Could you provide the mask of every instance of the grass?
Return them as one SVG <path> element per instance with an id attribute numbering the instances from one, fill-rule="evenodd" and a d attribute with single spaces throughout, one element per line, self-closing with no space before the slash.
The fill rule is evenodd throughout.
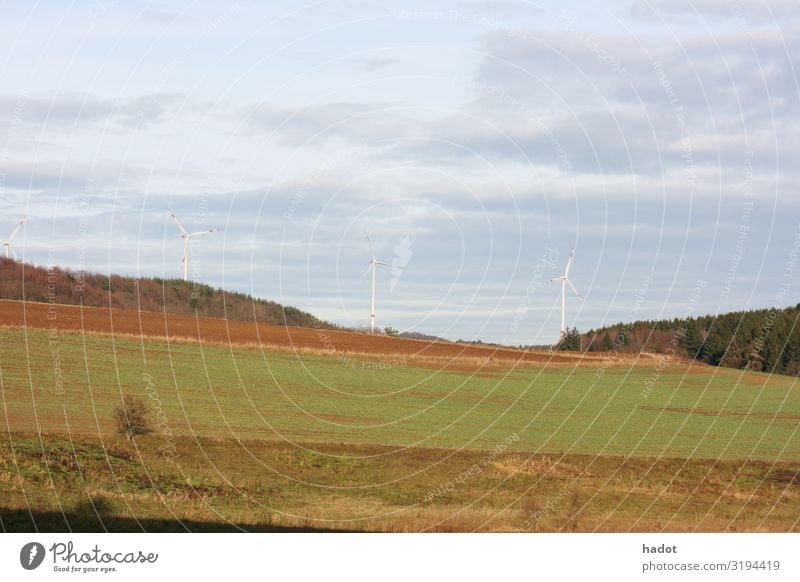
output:
<path id="1" fill-rule="evenodd" d="M 319 445 L 314 452 L 281 443 L 177 438 L 181 455 L 169 463 L 155 452 L 153 437 L 138 437 L 135 446 L 122 439 L 104 444 L 88 439 L 39 438 L 17 434 L 11 443 L 0 444 L 0 483 L 4 492 L 0 520 L 5 531 L 407 531 L 799 531 L 800 479 L 761 461 L 683 461 L 573 455 L 559 456 L 500 453 L 489 463 L 481 452 L 432 449 L 409 449 L 386 456 L 387 448 L 361 445 Z"/>
<path id="2" fill-rule="evenodd" d="M 44 331 L 1 330 L 4 351 L 0 355 L 4 413 L 9 430 L 103 435 L 112 432 L 112 411 L 125 393 L 140 396 L 160 407 L 165 428 L 177 435 L 223 438 L 331 442 L 459 449 L 491 449 L 513 434 L 517 437 L 511 447 L 521 451 L 719 459 L 749 458 L 800 462 L 800 392 L 793 379 L 707 367 L 661 366 L 648 360 L 637 366 L 603 368 L 601 363 L 573 367 L 525 368 L 476 374 L 408 367 L 362 368 L 357 361 L 195 344 L 124 340 L 99 336 L 59 335 L 51 342 Z M 57 359 L 63 393 L 59 393 L 54 365 Z"/>
<path id="3" fill-rule="evenodd" d="M 252 531 L 342 530 L 355 531 L 658 531 L 797 530 L 800 505 L 800 392 L 791 378 L 672 363 L 650 358 L 623 367 L 596 361 L 574 366 L 481 369 L 478 373 L 389 365 L 393 359 L 360 360 L 151 340 L 2 329 L 0 361 L 1 416 L 6 438 L 0 446 L 0 517 L 4 530 L 215 531 L 237 529 Z M 150 401 L 154 433 L 130 442 L 114 434 L 113 411 L 125 393 Z"/>

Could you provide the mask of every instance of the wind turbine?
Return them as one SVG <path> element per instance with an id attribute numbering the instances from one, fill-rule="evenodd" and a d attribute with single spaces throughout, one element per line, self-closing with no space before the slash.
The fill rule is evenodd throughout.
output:
<path id="1" fill-rule="evenodd" d="M 5 251 L 5 255 L 7 259 L 11 254 L 16 260 L 17 256 L 12 247 L 12 243 L 18 232 L 23 225 L 27 221 L 26 217 L 23 217 L 17 225 L 7 241 L 0 241 L 1 244 L 6 247 Z"/>
<path id="2" fill-rule="evenodd" d="M 212 229 L 190 233 L 186 230 L 175 214 L 172 210 L 168 210 L 181 232 L 181 236 L 184 241 L 184 248 L 182 260 L 183 276 L 184 281 L 188 281 L 189 271 L 189 245 L 191 238 L 206 235 L 221 230 L 219 229 Z"/>
<path id="3" fill-rule="evenodd" d="M 578 292 L 570 280 L 569 275 L 573 261 L 575 251 L 574 247 L 569 256 L 565 270 L 564 275 L 551 279 L 550 282 L 560 282 L 562 287 L 561 300 L 561 339 L 566 335 L 565 310 L 566 312 L 566 286 L 568 285 L 572 289 L 576 296 L 580 296 Z"/>
<path id="4" fill-rule="evenodd" d="M 365 272 L 363 276 L 367 276 L 371 269 L 372 273 L 371 300 L 371 310 L 370 329 L 371 333 L 374 333 L 375 327 L 375 307 L 376 285 L 376 271 L 378 265 L 389 267 L 387 263 L 377 260 L 374 251 L 369 235 L 365 232 L 366 237 L 369 245 L 371 257 L 368 269 Z"/>

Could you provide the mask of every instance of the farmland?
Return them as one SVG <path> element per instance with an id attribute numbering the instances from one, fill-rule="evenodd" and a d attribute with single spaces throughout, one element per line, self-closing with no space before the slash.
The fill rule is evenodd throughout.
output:
<path id="1" fill-rule="evenodd" d="M 0 450 L 3 525 L 8 529 L 30 529 L 36 520 L 25 512 L 36 506 L 40 527 L 127 530 L 295 529 L 416 531 L 685 530 L 794 530 L 800 513 L 800 393 L 792 378 L 698 366 L 655 356 L 615 358 L 595 354 L 593 358 L 472 347 L 308 329 L 304 330 L 130 312 L 58 307 L 56 327 L 47 330 L 46 306 L 2 301 L 2 422 L 7 436 Z M 111 412 L 126 393 L 150 402 L 154 432 L 129 442 L 115 434 Z"/>

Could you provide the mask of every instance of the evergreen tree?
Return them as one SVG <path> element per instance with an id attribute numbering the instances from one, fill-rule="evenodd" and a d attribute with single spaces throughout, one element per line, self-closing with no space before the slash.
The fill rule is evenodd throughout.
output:
<path id="1" fill-rule="evenodd" d="M 581 348 L 581 334 L 575 327 L 566 330 L 558 345 L 558 349 L 564 351 L 579 351 Z"/>

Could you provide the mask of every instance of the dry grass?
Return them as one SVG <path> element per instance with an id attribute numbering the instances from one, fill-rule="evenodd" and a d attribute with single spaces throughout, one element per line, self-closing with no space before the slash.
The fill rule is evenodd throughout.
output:
<path id="1" fill-rule="evenodd" d="M 276 443 L 178 439 L 179 458 L 172 464 L 159 457 L 156 438 L 144 437 L 131 444 L 121 438 L 102 447 L 88 440 L 70 442 L 56 438 L 45 439 L 43 451 L 37 436 L 13 434 L 0 447 L 0 519 L 7 531 L 31 531 L 30 507 L 40 531 L 65 531 L 63 510 L 74 531 L 184 531 L 273 531 L 294 530 L 416 532 L 531 531 L 799 531 L 800 485 L 782 481 L 782 471 L 797 470 L 789 464 L 631 459 L 585 455 L 540 455 L 528 460 L 515 453 L 498 455 L 493 467 L 460 481 L 454 479 L 481 459 L 481 452 L 410 449 L 392 452 L 382 447 L 321 444 L 310 446 L 316 453 Z M 456 483 L 443 494 L 426 501 L 426 494 L 447 482 Z M 713 480 L 697 479 L 713 467 Z"/>
<path id="2" fill-rule="evenodd" d="M 548 477 L 560 479 L 572 479 L 582 477 L 591 477 L 592 475 L 590 471 L 562 462 L 550 457 L 538 456 L 509 455 L 495 462 L 492 465 L 505 475 L 525 475 L 535 477 Z"/>

